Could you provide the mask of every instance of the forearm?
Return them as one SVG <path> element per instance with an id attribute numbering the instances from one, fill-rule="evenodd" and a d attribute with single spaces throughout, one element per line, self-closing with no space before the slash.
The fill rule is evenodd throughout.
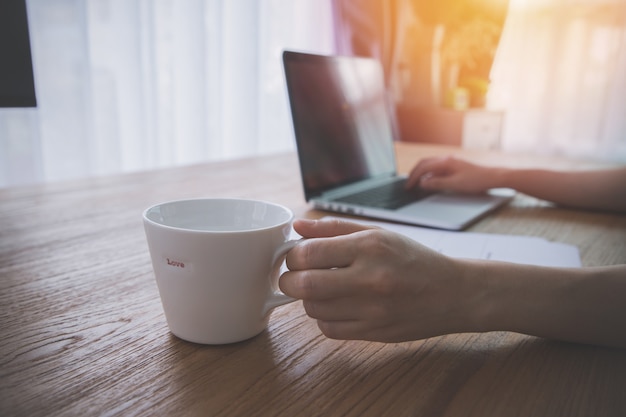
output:
<path id="1" fill-rule="evenodd" d="M 551 268 L 503 263 L 464 260 L 465 282 L 478 282 L 475 288 L 480 294 L 474 298 L 476 304 L 469 316 L 470 326 L 476 331 L 507 330 L 547 338 L 573 342 L 626 348 L 626 265 L 608 267 L 569 269 Z"/>
<path id="2" fill-rule="evenodd" d="M 512 188 L 520 192 L 561 205 L 586 209 L 594 209 L 626 212 L 626 168 L 621 169 L 590 171 L 572 171 L 566 172 L 543 170 L 494 168 L 490 176 L 493 187 L 505 187 Z"/>

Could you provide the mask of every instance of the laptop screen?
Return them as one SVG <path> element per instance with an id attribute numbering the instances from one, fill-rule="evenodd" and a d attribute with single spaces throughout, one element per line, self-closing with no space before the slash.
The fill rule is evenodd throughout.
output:
<path id="1" fill-rule="evenodd" d="M 306 199 L 316 196 L 329 189 L 370 178 L 394 175 L 396 170 L 392 127 L 389 115 L 382 67 L 377 60 L 368 58 L 325 56 L 284 51 L 283 58 L 296 140 Z"/>

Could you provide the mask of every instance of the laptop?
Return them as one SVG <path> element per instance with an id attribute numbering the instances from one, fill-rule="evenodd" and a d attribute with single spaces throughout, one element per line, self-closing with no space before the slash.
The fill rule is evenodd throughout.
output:
<path id="1" fill-rule="evenodd" d="M 292 51 L 283 51 L 283 61 L 305 199 L 316 209 L 422 226 L 452 230 L 462 230 L 478 219 L 509 201 L 515 193 L 511 190 L 501 190 L 479 195 L 458 194 L 404 189 L 405 176 L 398 176 L 394 148 L 394 130 L 389 108 L 382 67 L 378 60 L 364 57 L 319 55 Z"/>

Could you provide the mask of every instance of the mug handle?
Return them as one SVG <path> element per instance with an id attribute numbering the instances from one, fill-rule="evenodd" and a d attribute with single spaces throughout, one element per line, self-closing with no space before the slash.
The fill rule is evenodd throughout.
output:
<path id="1" fill-rule="evenodd" d="M 264 315 L 268 314 L 273 309 L 277 307 L 297 300 L 297 299 L 287 296 L 278 289 L 278 282 L 280 267 L 288 251 L 290 250 L 303 239 L 299 239 L 297 240 L 290 240 L 285 242 L 278 247 L 272 261 L 272 271 L 269 275 L 271 292 L 268 297 L 264 306 Z"/>

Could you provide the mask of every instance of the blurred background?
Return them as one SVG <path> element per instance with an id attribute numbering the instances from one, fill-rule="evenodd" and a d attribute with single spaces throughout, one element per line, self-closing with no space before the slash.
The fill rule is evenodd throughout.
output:
<path id="1" fill-rule="evenodd" d="M 22 48 L 6 30 L 19 28 L 19 9 L 23 6 L 32 63 L 33 101 L 12 102 L 1 99 L 7 88 L 0 85 L 0 187 L 111 174 L 294 150 L 294 140 L 281 62 L 282 49 L 371 56 L 383 62 L 399 140 L 449 144 L 466 147 L 626 162 L 626 0 L 115 0 L 1 0 L 0 17 L 0 68 L 10 66 L 10 54 Z"/>

